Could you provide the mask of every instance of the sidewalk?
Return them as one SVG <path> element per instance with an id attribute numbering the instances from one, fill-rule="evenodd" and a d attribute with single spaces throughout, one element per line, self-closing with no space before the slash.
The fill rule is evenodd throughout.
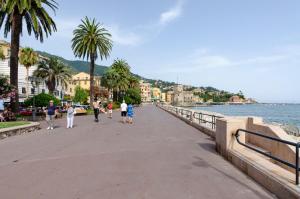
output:
<path id="1" fill-rule="evenodd" d="M 135 124 L 131 125 L 120 123 L 119 112 L 114 113 L 112 121 L 104 114 L 100 114 L 100 123 L 95 123 L 92 116 L 81 116 L 75 117 L 75 129 L 65 129 L 65 119 L 56 121 L 56 127 L 53 131 L 41 130 L 33 134 L 10 137 L 0 141 L 0 194 L 2 199 L 34 199 L 38 198 L 57 199 L 173 199 L 210 199 L 219 198 L 238 199 L 272 198 L 271 194 L 258 185 L 216 153 L 214 147 L 214 142 L 207 136 L 173 116 L 151 105 L 136 108 Z"/>

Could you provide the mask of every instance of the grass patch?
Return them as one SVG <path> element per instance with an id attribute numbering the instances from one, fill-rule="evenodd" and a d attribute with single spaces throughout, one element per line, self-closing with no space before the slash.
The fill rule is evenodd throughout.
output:
<path id="1" fill-rule="evenodd" d="M 10 122 L 0 122 L 0 129 L 12 127 L 25 125 L 30 124 L 30 122 L 24 121 L 14 121 Z"/>

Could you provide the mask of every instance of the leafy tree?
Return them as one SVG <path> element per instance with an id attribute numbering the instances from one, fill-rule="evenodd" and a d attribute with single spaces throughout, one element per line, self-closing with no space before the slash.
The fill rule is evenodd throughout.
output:
<path id="1" fill-rule="evenodd" d="M 45 7 L 47 7 L 54 11 L 54 13 L 57 8 L 57 3 L 53 0 L 1 0 L 0 5 L 0 28 L 4 26 L 4 35 L 6 38 L 10 31 L 11 42 L 10 67 L 10 80 L 11 84 L 15 86 L 16 90 L 18 90 L 18 68 L 20 41 L 20 36 L 23 31 L 23 20 L 26 24 L 24 27 L 26 27 L 29 35 L 33 32 L 36 38 L 43 42 L 44 34 L 45 32 L 46 37 L 52 33 L 52 31 L 56 31 L 56 27 L 55 23 L 48 13 Z M 17 112 L 19 99 L 18 93 L 16 93 L 16 100 L 12 101 L 12 108 L 14 112 Z"/>
<path id="2" fill-rule="evenodd" d="M 112 46 L 111 34 L 104 28 L 94 19 L 90 20 L 87 16 L 85 19 L 80 21 L 83 22 L 73 31 L 74 37 L 72 40 L 72 48 L 74 53 L 76 57 L 85 58 L 89 59 L 91 61 L 90 66 L 90 103 L 91 107 L 94 97 L 94 79 L 95 61 L 98 57 L 102 60 L 107 58 L 111 52 Z"/>
<path id="3" fill-rule="evenodd" d="M 129 105 L 129 103 L 134 104 L 140 104 L 141 102 L 141 96 L 140 89 L 135 89 L 137 88 L 133 89 L 131 88 L 127 90 L 125 96 L 124 95 L 124 99 Z"/>
<path id="4" fill-rule="evenodd" d="M 34 95 L 35 105 L 37 107 L 45 107 L 49 105 L 49 101 L 52 100 L 53 100 L 53 101 L 55 105 L 59 105 L 60 103 L 60 101 L 55 97 L 51 95 L 43 93 L 39 94 L 35 96 Z M 25 106 L 33 106 L 33 97 L 29 98 L 24 101 Z"/>
<path id="5" fill-rule="evenodd" d="M 88 92 L 84 89 L 79 86 L 76 86 L 75 91 L 75 95 L 73 99 L 73 101 L 77 103 L 84 104 L 87 102 L 88 98 Z"/>
<path id="6" fill-rule="evenodd" d="M 26 70 L 26 93 L 28 99 L 29 93 L 29 68 L 34 65 L 38 62 L 38 54 L 31 48 L 23 48 L 20 53 L 20 63 L 25 66 Z"/>
<path id="7" fill-rule="evenodd" d="M 63 84 L 64 87 L 67 87 L 68 82 L 71 77 L 71 72 L 67 66 L 57 59 L 53 57 L 50 57 L 52 58 L 41 60 L 38 64 L 38 68 L 34 72 L 34 76 L 44 79 L 49 90 L 50 95 L 51 93 L 52 95 L 56 88 L 56 82 L 57 80 L 61 80 Z"/>

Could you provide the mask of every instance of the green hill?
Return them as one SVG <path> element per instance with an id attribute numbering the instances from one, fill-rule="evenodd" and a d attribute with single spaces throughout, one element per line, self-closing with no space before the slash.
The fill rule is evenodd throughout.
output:
<path id="1" fill-rule="evenodd" d="M 89 66 L 90 66 L 89 62 L 85 61 L 75 60 L 67 60 L 59 56 L 50 54 L 46 52 L 44 52 L 38 51 L 39 54 L 45 57 L 54 57 L 58 59 L 70 67 L 73 72 L 74 70 L 74 73 L 80 72 L 84 72 L 89 73 Z M 102 76 L 107 69 L 109 67 L 105 66 L 95 64 L 95 75 L 99 75 Z"/>

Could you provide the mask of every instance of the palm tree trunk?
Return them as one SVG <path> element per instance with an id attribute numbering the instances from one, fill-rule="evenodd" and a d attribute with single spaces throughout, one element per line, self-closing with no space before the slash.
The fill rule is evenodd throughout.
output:
<path id="1" fill-rule="evenodd" d="M 94 54 L 91 54 L 90 72 L 90 104 L 91 108 L 93 106 L 94 94 L 94 72 L 95 62 L 95 58 Z"/>
<path id="2" fill-rule="evenodd" d="M 29 79 L 28 81 L 29 75 L 29 69 L 30 68 L 26 67 L 26 98 L 30 97 L 29 96 Z"/>
<path id="3" fill-rule="evenodd" d="M 12 20 L 11 39 L 11 46 L 10 65 L 10 83 L 14 86 L 16 90 L 16 94 L 14 99 L 11 99 L 11 107 L 13 112 L 17 113 L 18 111 L 19 103 L 18 84 L 18 60 L 20 41 L 20 35 L 22 24 L 22 20 L 21 16 L 18 12 L 16 8 L 13 14 Z"/>

